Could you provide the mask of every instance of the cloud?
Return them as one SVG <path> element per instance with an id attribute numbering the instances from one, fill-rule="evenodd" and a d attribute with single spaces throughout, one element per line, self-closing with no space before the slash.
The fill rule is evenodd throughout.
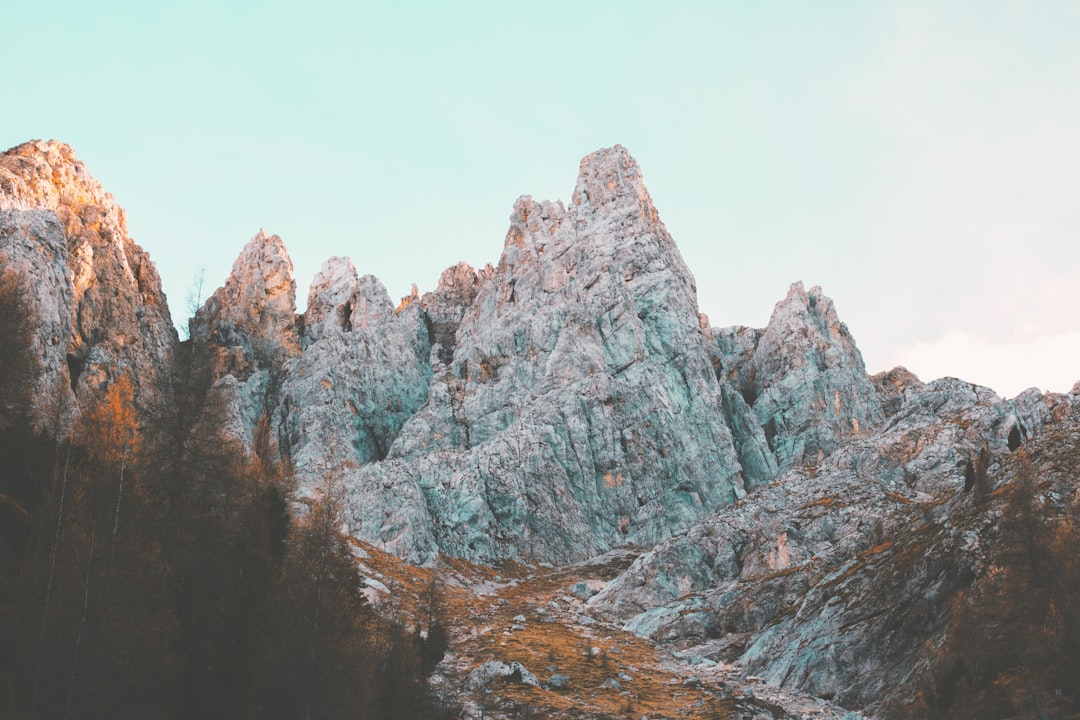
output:
<path id="1" fill-rule="evenodd" d="M 1012 397 L 1032 386 L 1055 392 L 1067 392 L 1080 377 L 1080 330 L 1041 336 L 1025 341 L 996 342 L 963 330 L 952 329 L 935 340 L 918 342 L 897 351 L 892 364 L 905 366 L 925 381 L 947 376 L 952 376 L 990 387 L 1005 397 Z"/>

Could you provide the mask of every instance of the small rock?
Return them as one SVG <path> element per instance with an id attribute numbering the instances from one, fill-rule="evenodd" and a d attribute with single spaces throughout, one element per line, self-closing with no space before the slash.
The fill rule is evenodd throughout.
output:
<path id="1" fill-rule="evenodd" d="M 549 679 L 545 686 L 547 689 L 554 690 L 561 690 L 567 688 L 569 683 L 569 678 L 564 674 L 554 674 Z"/>
<path id="2" fill-rule="evenodd" d="M 583 601 L 586 601 L 597 593 L 591 589 L 587 583 L 583 582 L 578 582 L 568 588 L 568 592 Z"/>
<path id="3" fill-rule="evenodd" d="M 539 682 L 535 675 L 527 670 L 521 663 L 515 662 L 508 664 L 497 661 L 489 661 L 476 668 L 470 674 L 466 686 L 475 691 L 484 687 L 494 679 L 499 678 L 505 678 L 509 681 L 539 687 Z"/>

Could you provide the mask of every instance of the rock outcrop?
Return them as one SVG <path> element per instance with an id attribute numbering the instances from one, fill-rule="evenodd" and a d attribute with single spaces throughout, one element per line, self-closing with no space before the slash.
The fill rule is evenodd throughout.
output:
<path id="1" fill-rule="evenodd" d="M 237 443 L 240 448 L 251 450 L 256 428 L 260 422 L 269 422 L 277 406 L 284 362 L 300 354 L 300 343 L 296 327 L 296 290 L 292 262 L 280 237 L 261 230 L 246 245 L 235 262 L 225 285 L 216 290 L 190 321 L 191 355 L 195 387 L 208 383 L 224 417 L 211 419 L 220 425 L 223 440 Z"/>
<path id="2" fill-rule="evenodd" d="M 1080 575 L 1073 548 L 1080 539 L 1075 520 L 1080 507 L 1074 471 L 1061 462 L 1080 451 L 1080 408 L 1051 395 L 1041 405 L 1049 412 L 1046 424 L 1012 453 L 994 442 L 979 485 L 891 511 L 884 522 L 893 525 L 871 546 L 846 557 L 791 596 L 791 610 L 763 624 L 741 656 L 746 668 L 769 682 L 798 688 L 883 717 L 903 717 L 927 709 L 929 716 L 960 716 L 964 706 L 984 717 L 990 711 L 1015 718 L 1035 705 L 1049 718 L 1065 711 L 1073 701 L 1062 697 L 1075 692 L 1075 637 L 1058 618 L 1077 611 L 1076 590 Z"/>
<path id="3" fill-rule="evenodd" d="M 880 400 L 867 375 L 862 358 L 847 328 L 839 320 L 832 302 L 817 286 L 807 292 L 800 281 L 791 286 L 786 298 L 777 304 L 767 327 L 760 331 L 743 328 L 713 330 L 719 356 L 718 369 L 739 392 L 755 414 L 781 471 L 797 465 L 818 463 L 846 438 L 879 425 L 885 419 Z"/>
<path id="4" fill-rule="evenodd" d="M 383 285 L 370 274 L 359 278 L 350 260 L 336 257 L 325 262 L 311 285 L 301 338 L 303 352 L 286 364 L 280 396 L 280 425 L 299 479 L 301 495 L 311 495 L 328 482 L 346 478 L 362 465 L 384 460 L 405 421 L 426 401 L 431 370 L 424 321 L 417 312 L 396 312 Z"/>
<path id="5" fill-rule="evenodd" d="M 452 359 L 456 345 L 456 335 L 466 311 L 475 299 L 483 280 L 494 272 L 490 265 L 478 273 L 466 263 L 462 262 L 444 271 L 439 280 L 436 290 L 425 294 L 421 301 L 428 327 L 432 346 L 438 346 L 438 361 L 447 364 Z"/>
<path id="6" fill-rule="evenodd" d="M 41 361 L 33 386 L 31 414 L 34 423 L 63 433 L 79 407 L 87 406 L 123 374 L 132 382 L 135 403 L 143 412 L 168 401 L 170 368 L 177 341 L 157 271 L 146 252 L 128 236 L 124 212 L 76 158 L 70 146 L 54 141 L 33 141 L 0 154 L 0 266 L 5 274 L 19 277 L 29 291 L 28 304 L 35 328 L 34 353 Z"/>
<path id="7" fill-rule="evenodd" d="M 903 367 L 896 367 L 891 370 L 875 374 L 870 379 L 877 393 L 882 410 L 886 417 L 891 417 L 902 407 L 904 394 L 909 388 L 920 389 L 923 385 L 918 377 Z"/>
<path id="8" fill-rule="evenodd" d="M 636 162 L 618 145 L 584 158 L 570 207 L 523 197 L 516 203 L 500 262 L 477 272 L 463 262 L 444 272 L 435 290 L 420 297 L 416 291 L 395 309 L 377 279 L 358 275 L 349 260 L 332 258 L 315 277 L 304 317 L 295 320 L 291 266 L 280 239 L 260 233 L 242 253 L 225 285 L 192 321 L 192 342 L 207 351 L 218 388 L 228 399 L 231 434 L 249 444 L 258 419 L 272 413 L 282 452 L 293 459 L 304 498 L 334 488 L 346 494 L 346 525 L 353 534 L 419 563 L 441 551 L 479 561 L 518 558 L 562 563 L 626 544 L 651 545 L 696 522 L 793 466 L 818 463 L 844 439 L 880 424 L 885 415 L 853 341 L 821 290 L 794 285 L 765 329 L 708 329 L 697 307 L 695 283 L 650 199 Z"/>
<path id="9" fill-rule="evenodd" d="M 231 273 L 224 286 L 216 290 L 191 320 L 190 335 L 194 343 L 212 348 L 211 365 L 214 376 L 232 375 L 243 381 L 256 372 L 281 365 L 285 359 L 299 354 L 299 341 L 295 326 L 296 304 L 292 262 L 281 238 L 261 230 L 246 245 L 233 265 Z"/>
<path id="10" fill-rule="evenodd" d="M 353 532 L 419 560 L 421 546 L 483 561 L 511 557 L 559 562 L 587 556 L 619 544 L 657 542 L 729 502 L 744 490 L 739 459 L 722 412 L 723 397 L 699 322 L 694 281 L 654 208 L 635 162 L 623 148 L 617 147 L 585 157 L 570 207 L 523 198 L 516 203 L 500 264 L 483 278 L 456 331 L 451 361 L 434 372 L 426 405 L 405 424 L 386 461 L 365 467 L 348 483 Z M 383 513 L 372 489 L 406 484 L 423 492 L 424 518 Z M 470 272 L 460 266 L 444 276 L 443 297 L 452 286 L 472 293 Z M 430 524 L 434 537 L 417 540 L 408 536 L 416 527 Z M 445 312 L 432 328 L 452 327 L 441 318 L 457 314 Z"/>
<path id="11" fill-rule="evenodd" d="M 1030 392 L 1007 402 L 987 390 L 952 378 L 923 385 L 904 371 L 910 389 L 887 425 L 872 435 L 851 439 L 817 466 L 795 468 L 683 534 L 654 547 L 589 602 L 601 612 L 627 618 L 627 628 L 716 660 L 740 661 L 748 672 L 772 683 L 827 697 L 849 707 L 877 707 L 912 702 L 924 676 L 934 668 L 920 643 L 936 641 L 947 622 L 955 592 L 974 576 L 964 555 L 971 543 L 1001 516 L 987 503 L 1016 471 L 1014 454 L 1023 455 L 1022 446 L 1073 412 L 1070 397 Z M 934 556 L 917 557 L 921 541 L 939 537 Z M 886 561 L 910 565 L 879 576 Z"/>

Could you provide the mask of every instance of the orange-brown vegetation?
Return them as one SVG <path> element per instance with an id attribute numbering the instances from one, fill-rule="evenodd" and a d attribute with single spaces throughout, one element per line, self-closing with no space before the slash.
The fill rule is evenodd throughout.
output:
<path id="1" fill-rule="evenodd" d="M 1000 538 L 996 541 L 990 570 L 952 598 L 950 624 L 936 689 L 940 717 L 1021 718 L 1072 717 L 1080 713 L 1080 561 L 1076 552 L 1080 544 L 1075 501 L 1067 513 L 1042 506 L 1039 498 L 1048 488 L 1025 457 L 1020 459 L 1024 465 L 1017 479 L 997 491 L 1004 508 Z"/>
<path id="2" fill-rule="evenodd" d="M 271 451 L 268 420 L 258 424 L 252 457 L 225 441 L 213 419 L 224 417 L 195 366 L 188 385 L 179 387 L 175 402 L 153 417 L 135 416 L 130 379 L 121 376 L 85 408 L 70 436 L 59 440 L 21 425 L 0 430 L 0 717 L 9 718 L 313 718 L 426 718 L 436 716 L 424 691 L 424 671 L 436 651 L 398 620 L 373 613 L 365 602 L 352 550 L 338 534 L 332 498 L 312 505 L 302 519 L 291 518 L 287 508 L 289 470 Z"/>
<path id="3" fill-rule="evenodd" d="M 364 571 L 393 589 L 393 597 L 379 600 L 379 606 L 407 616 L 423 617 L 436 574 L 441 576 L 440 614 L 450 631 L 449 657 L 439 668 L 458 687 L 463 687 L 470 671 L 487 661 L 518 662 L 539 677 L 541 688 L 512 681 L 494 681 L 476 697 L 490 709 L 512 710 L 517 716 L 550 718 L 672 716 L 691 718 L 725 718 L 733 711 L 734 703 L 722 697 L 721 688 L 682 684 L 687 676 L 664 662 L 662 651 L 653 643 L 602 621 L 585 624 L 578 616 L 583 607 L 564 592 L 573 583 L 591 580 L 608 580 L 629 564 L 631 554 L 616 555 L 607 562 L 555 569 L 509 562 L 497 568 L 475 565 L 459 559 L 441 558 L 436 569 L 412 567 L 366 544 L 358 543 L 366 557 L 360 561 Z M 566 675 L 570 680 L 564 689 L 548 689 L 542 686 L 554 674 Z M 629 682 L 616 680 L 620 672 L 632 678 Z M 619 688 L 604 684 L 613 679 L 619 683 Z M 525 622 L 513 620 L 524 615 Z"/>

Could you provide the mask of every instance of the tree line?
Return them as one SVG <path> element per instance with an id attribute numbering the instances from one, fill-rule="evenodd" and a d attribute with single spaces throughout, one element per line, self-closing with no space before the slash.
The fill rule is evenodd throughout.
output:
<path id="1" fill-rule="evenodd" d="M 34 328 L 25 285 L 11 272 L 0 277 L 0 718 L 343 718 L 439 717 L 425 689 L 425 677 L 443 650 L 416 632 L 425 619 L 385 620 L 367 604 L 355 559 L 337 528 L 336 499 L 330 492 L 299 518 L 290 513 L 291 474 L 287 461 L 273 453 L 268 418 L 258 424 L 251 454 L 225 440 L 219 428 L 224 411 L 213 392 L 205 359 L 188 342 L 182 346 L 172 384 L 161 391 L 162 405 L 150 412 L 136 412 L 130 375 L 123 374 L 85 407 L 65 434 L 30 427 L 28 390 L 40 376 L 40 362 L 31 351 Z M 58 390 L 56 417 L 66 414 Z"/>

